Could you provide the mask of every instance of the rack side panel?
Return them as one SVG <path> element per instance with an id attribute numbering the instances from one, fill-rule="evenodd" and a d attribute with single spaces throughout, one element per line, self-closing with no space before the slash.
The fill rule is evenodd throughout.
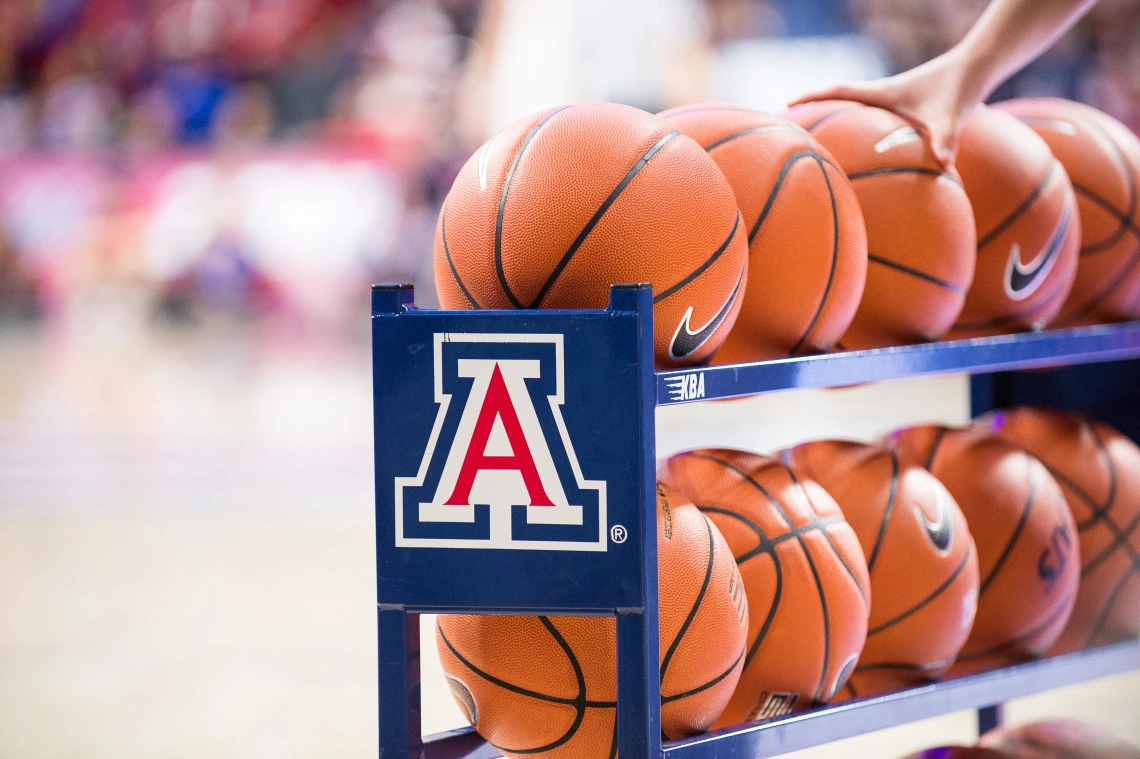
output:
<path id="1" fill-rule="evenodd" d="M 418 705 L 408 704 L 417 684 L 409 632 L 419 612 L 618 616 L 618 690 L 622 695 L 617 740 L 623 754 L 656 753 L 660 735 L 657 618 L 656 501 L 653 472 L 654 375 L 652 361 L 652 294 L 648 286 L 614 286 L 610 308 L 600 311 L 426 311 L 414 309 L 408 288 L 382 286 L 373 291 L 373 329 L 377 566 L 377 596 L 380 618 L 381 756 L 402 757 L 418 750 Z"/>

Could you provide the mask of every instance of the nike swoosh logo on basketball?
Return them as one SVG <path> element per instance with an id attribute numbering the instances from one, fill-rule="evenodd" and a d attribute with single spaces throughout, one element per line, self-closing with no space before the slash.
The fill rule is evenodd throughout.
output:
<path id="1" fill-rule="evenodd" d="M 734 289 L 720 311 L 705 325 L 695 332 L 691 330 L 692 306 L 688 307 L 677 328 L 670 343 L 669 352 L 670 357 L 674 359 L 683 359 L 699 349 L 714 333 L 729 313 L 739 293 L 740 287 L 743 280 L 744 269 L 742 269 Z"/>
<path id="2" fill-rule="evenodd" d="M 1015 301 L 1025 300 L 1041 286 L 1053 267 L 1063 246 L 1072 216 L 1072 197 L 1066 197 L 1061 217 L 1042 251 L 1028 264 L 1022 264 L 1020 257 L 1020 247 L 1016 242 L 1012 245 L 1006 269 L 1005 289 L 1008 296 Z"/>
<path id="3" fill-rule="evenodd" d="M 935 500 L 937 509 L 936 519 L 932 522 L 928 520 L 921 507 L 916 504 L 915 509 L 922 525 L 931 541 L 940 552 L 948 551 L 953 541 L 953 524 L 951 515 L 945 495 L 942 490 L 936 490 Z"/>

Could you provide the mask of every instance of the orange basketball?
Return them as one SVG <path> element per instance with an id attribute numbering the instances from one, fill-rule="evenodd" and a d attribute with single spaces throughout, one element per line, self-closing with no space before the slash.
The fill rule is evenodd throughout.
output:
<path id="1" fill-rule="evenodd" d="M 910 755 L 903 759 L 1017 759 L 1016 755 L 1004 751 L 981 747 L 943 746 L 942 747 L 932 748 Z"/>
<path id="2" fill-rule="evenodd" d="M 966 642 L 975 616 L 979 583 L 977 554 L 965 517 L 943 484 L 918 465 L 903 466 L 894 453 L 875 446 L 846 441 L 820 441 L 800 445 L 787 453 L 787 462 L 821 484 L 836 500 L 856 534 L 867 558 L 872 600 L 866 645 L 845 690 L 852 697 L 911 687 L 936 679 L 947 671 Z"/>
<path id="3" fill-rule="evenodd" d="M 1008 113 L 980 105 L 964 121 L 956 164 L 972 206 L 977 230 L 977 264 L 974 278 L 962 313 L 951 334 L 954 338 L 1042 329 L 1060 312 L 1074 282 L 1081 236 L 1079 215 L 1073 189 L 1064 167 L 1053 157 L 1048 145 L 1029 128 Z"/>
<path id="4" fill-rule="evenodd" d="M 903 465 L 922 465 L 942 481 L 965 515 L 977 549 L 980 575 L 977 612 L 971 633 L 950 673 L 960 674 L 1006 665 L 1044 654 L 1059 636 L 1072 610 L 1079 580 L 1080 564 L 1075 525 L 1059 485 L 1038 459 L 981 428 L 954 429 L 928 424 L 891 434 L 890 441 Z"/>
<path id="5" fill-rule="evenodd" d="M 701 449 L 676 455 L 663 464 L 659 475 L 691 499 L 721 529 L 741 571 L 751 611 L 744 668 L 738 687 L 715 727 L 774 717 L 832 699 L 851 674 L 866 639 L 870 594 L 865 560 L 856 536 L 833 500 L 820 485 L 771 458 L 725 449 Z"/>
<path id="6" fill-rule="evenodd" d="M 440 615 L 437 626 L 437 644 L 445 673 L 456 701 L 480 735 L 506 756 L 581 757 L 612 757 L 615 744 L 616 681 L 616 632 L 613 618 Z M 715 526 L 679 494 L 658 485 L 658 528 L 662 730 L 672 740 L 706 730 L 724 709 L 741 674 L 748 623 L 747 599 L 730 550 Z"/>
<path id="7" fill-rule="evenodd" d="M 904 119 L 886 110 L 845 101 L 824 101 L 804 104 L 791 109 L 786 115 L 804 127 L 834 155 L 854 187 L 866 223 L 869 265 L 865 292 L 850 328 L 840 341 L 845 348 L 858 349 L 938 340 L 953 326 L 963 307 L 974 273 L 976 256 L 973 212 L 956 170 L 945 168 L 936 160 L 926 140 Z"/>
<path id="8" fill-rule="evenodd" d="M 732 187 L 742 213 L 750 251 L 749 282 L 737 322 L 717 356 L 717 363 L 754 361 L 830 350 L 848 327 L 862 294 L 866 272 L 866 236 L 859 206 L 850 185 L 829 153 L 804 131 L 782 119 L 735 105 L 711 103 L 688 106 L 663 112 L 660 116 L 704 147 L 721 168 Z"/>
<path id="9" fill-rule="evenodd" d="M 746 282 L 748 252 L 745 231 L 731 187 L 707 153 L 660 118 L 628 106 L 596 103 L 550 109 L 516 121 L 482 146 L 462 168 L 441 209 L 435 242 L 434 273 L 441 306 L 454 309 L 569 308 L 597 309 L 606 307 L 611 283 L 648 282 L 654 287 L 654 344 L 658 365 L 673 366 L 706 362 L 720 346 L 735 321 Z"/>
<path id="10" fill-rule="evenodd" d="M 1018 408 L 991 414 L 977 422 L 1040 459 L 1059 483 L 1075 519 L 1083 568 L 1073 615 L 1051 652 L 1060 653 L 1137 637 L 1140 632 L 1140 447 L 1107 424 L 1076 413 L 1049 409 Z"/>
<path id="11" fill-rule="evenodd" d="M 1140 205 L 1138 198 L 1140 183 L 1140 140 L 1124 125 L 1098 110 L 1083 104 L 1055 98 L 1026 98 L 1001 103 L 996 106 L 1016 116 L 1043 138 L 1069 175 L 1075 191 L 1081 224 L 1080 258 L 1074 287 L 1053 326 L 1066 326 L 1126 320 L 1140 315 Z"/>

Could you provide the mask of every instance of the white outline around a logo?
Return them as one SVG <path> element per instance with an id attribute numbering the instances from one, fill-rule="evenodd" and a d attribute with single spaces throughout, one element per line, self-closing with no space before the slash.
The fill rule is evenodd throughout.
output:
<path id="1" fill-rule="evenodd" d="M 395 546 L 400 547 L 585 551 L 606 551 L 609 536 L 606 503 L 606 482 L 602 480 L 587 480 L 583 475 L 561 412 L 564 401 L 564 351 L 563 334 L 493 333 L 434 333 L 434 397 L 438 410 L 426 448 L 415 477 L 395 477 Z M 501 513 L 492 515 L 492 530 L 490 539 L 414 538 L 404 536 L 404 489 L 423 486 L 436 449 L 452 396 L 443 392 L 443 344 L 460 342 L 473 343 L 548 343 L 554 345 L 556 360 L 556 392 L 548 397 L 552 414 L 578 489 L 596 491 L 598 503 L 598 535 L 596 541 L 549 541 L 515 540 L 510 533 L 509 513 L 500 508 Z M 422 521 L 445 522 L 471 522 L 474 506 L 441 506 L 434 504 L 418 504 Z M 562 506 L 563 515 L 551 520 L 543 506 L 528 506 L 528 523 L 565 523 L 567 509 L 580 508 L 577 524 L 581 524 L 580 507 Z M 532 426 L 526 438 L 533 443 L 532 448 L 549 459 L 548 441 Z M 455 518 L 440 509 L 454 510 Z M 561 482 L 552 490 L 562 492 Z M 548 465 L 553 468 L 552 458 Z"/>

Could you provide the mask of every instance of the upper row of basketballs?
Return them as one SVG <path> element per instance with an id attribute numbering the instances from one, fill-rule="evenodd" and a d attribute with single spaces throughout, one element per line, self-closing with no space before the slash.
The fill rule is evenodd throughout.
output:
<path id="1" fill-rule="evenodd" d="M 798 105 L 779 117 L 731 104 L 697 104 L 653 115 L 627 106 L 598 103 L 553 108 L 514 122 L 482 146 L 461 170 L 440 213 L 435 246 L 435 281 L 444 308 L 604 308 L 610 283 L 647 282 L 653 284 L 655 348 L 658 366 L 754 361 L 841 349 L 858 349 L 1132 319 L 1140 315 L 1140 141 L 1125 126 L 1087 105 L 1056 99 L 1023 99 L 975 109 L 965 121 L 955 167 L 942 166 L 921 134 L 892 112 L 841 100 Z"/>

